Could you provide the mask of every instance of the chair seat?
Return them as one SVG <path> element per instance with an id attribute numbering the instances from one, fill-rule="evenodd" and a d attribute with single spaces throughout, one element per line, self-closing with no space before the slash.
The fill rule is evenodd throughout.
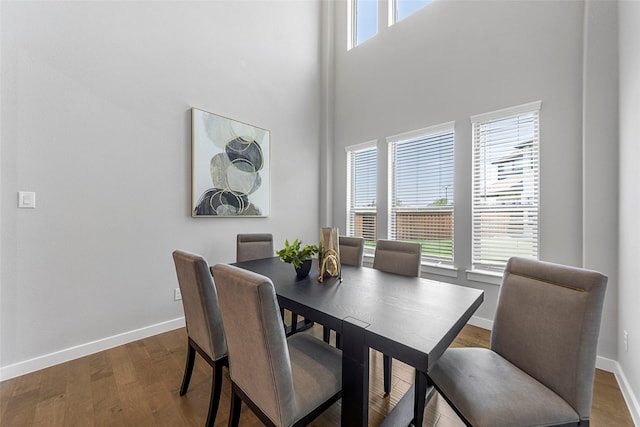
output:
<path id="1" fill-rule="evenodd" d="M 292 373 L 297 410 L 296 421 L 312 411 L 325 401 L 324 397 L 334 395 L 342 390 L 341 351 L 306 333 L 298 333 L 287 339 L 291 363 Z"/>
<path id="2" fill-rule="evenodd" d="M 549 426 L 579 421 L 579 415 L 567 402 L 551 390 L 493 351 L 482 348 L 450 348 L 445 352 L 429 375 L 440 391 L 450 399 L 461 413 L 475 427 L 527 426 Z"/>

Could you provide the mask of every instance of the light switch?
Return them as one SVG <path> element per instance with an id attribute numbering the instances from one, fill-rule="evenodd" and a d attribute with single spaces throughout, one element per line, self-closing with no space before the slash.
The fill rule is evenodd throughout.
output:
<path id="1" fill-rule="evenodd" d="M 18 207 L 21 208 L 35 208 L 36 206 L 36 196 L 35 192 L 19 192 L 18 195 Z"/>

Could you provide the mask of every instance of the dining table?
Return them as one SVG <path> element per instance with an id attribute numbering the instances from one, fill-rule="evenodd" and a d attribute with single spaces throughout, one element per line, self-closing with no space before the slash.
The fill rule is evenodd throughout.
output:
<path id="1" fill-rule="evenodd" d="M 417 408 L 423 408 L 431 387 L 428 375 L 438 359 L 449 346 L 483 301 L 483 290 L 438 281 L 383 272 L 372 268 L 342 265 L 340 277 L 326 277 L 319 281 L 317 261 L 315 259 L 309 276 L 298 278 L 292 265 L 283 262 L 277 257 L 234 263 L 238 267 L 266 276 L 273 282 L 279 306 L 336 331 L 341 335 L 342 351 L 342 393 L 341 426 L 368 426 L 369 380 L 369 351 L 374 349 L 415 368 L 415 382 L 407 393 L 388 415 L 383 425 L 422 425 L 423 413 Z"/>

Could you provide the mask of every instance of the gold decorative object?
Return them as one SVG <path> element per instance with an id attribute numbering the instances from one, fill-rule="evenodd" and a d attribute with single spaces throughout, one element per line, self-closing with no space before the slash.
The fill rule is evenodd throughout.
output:
<path id="1" fill-rule="evenodd" d="M 325 277 L 338 277 L 342 282 L 341 273 L 339 247 L 339 237 L 338 228 L 321 227 L 320 242 L 319 271 L 318 281 L 322 282 Z"/>

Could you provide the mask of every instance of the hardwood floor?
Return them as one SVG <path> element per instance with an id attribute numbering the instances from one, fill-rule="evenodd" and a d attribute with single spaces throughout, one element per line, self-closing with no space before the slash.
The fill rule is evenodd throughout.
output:
<path id="1" fill-rule="evenodd" d="M 188 393 L 182 398 L 178 393 L 182 378 L 186 352 L 186 334 L 184 329 L 179 329 L 88 356 L 0 383 L 0 427 L 41 426 L 203 426 L 206 418 L 211 384 L 212 369 L 198 356 Z M 392 391 L 388 397 L 383 397 L 382 370 L 382 358 L 380 353 L 371 351 L 369 426 L 378 426 L 388 411 L 398 402 L 413 380 L 413 370 L 406 365 L 394 360 Z M 598 370 L 596 374 L 591 420 L 591 427 L 627 426 L 633 427 L 633 422 L 613 374 Z M 436 395 L 425 409 L 425 426 L 450 427 L 463 425 L 443 399 Z M 489 331 L 468 325 L 454 342 L 454 346 L 488 346 Z M 226 368 L 222 397 L 215 426 L 226 426 L 228 418 L 230 385 Z M 312 426 L 338 426 L 340 422 L 340 401 L 315 420 Z M 258 426 L 262 425 L 244 404 L 240 426 Z M 321 337 L 322 331 L 317 324 L 310 332 Z"/>

